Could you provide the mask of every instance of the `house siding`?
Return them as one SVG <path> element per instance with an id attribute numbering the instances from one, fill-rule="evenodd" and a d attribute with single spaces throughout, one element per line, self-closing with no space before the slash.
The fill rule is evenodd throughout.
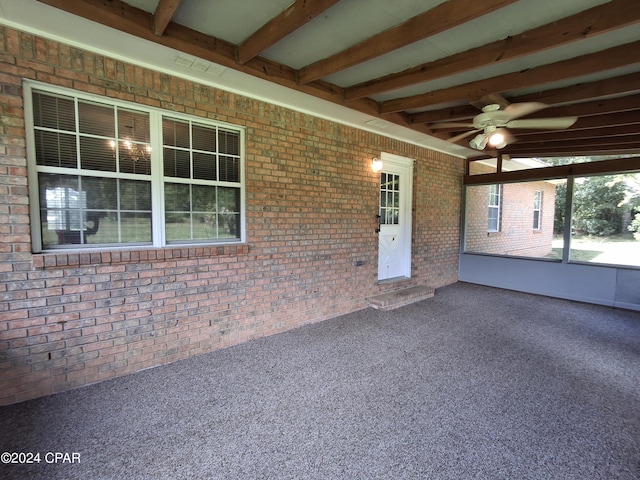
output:
<path id="1" fill-rule="evenodd" d="M 413 194 L 412 282 L 436 287 L 457 282 L 461 207 L 463 160 L 410 144 L 113 59 L 6 27 L 0 27 L 0 93 L 1 99 L 0 196 L 0 404 L 10 404 L 90 384 L 218 349 L 365 308 L 366 297 L 395 288 L 377 281 L 377 223 L 379 176 L 370 169 L 371 159 L 382 151 L 415 159 Z M 245 163 L 247 240 L 246 244 L 100 250 L 33 254 L 31 244 L 22 79 L 27 79 L 246 127 Z"/>

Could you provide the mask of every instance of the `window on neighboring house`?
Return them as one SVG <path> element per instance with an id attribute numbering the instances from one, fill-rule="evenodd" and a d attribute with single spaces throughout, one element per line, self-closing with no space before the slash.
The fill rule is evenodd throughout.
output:
<path id="1" fill-rule="evenodd" d="M 533 230 L 541 230 L 542 196 L 542 191 L 535 191 L 534 194 L 533 218 Z"/>
<path id="2" fill-rule="evenodd" d="M 63 248 L 208 243 L 243 241 L 243 129 L 141 106 L 49 87 L 25 83 L 32 204 L 33 243 L 35 251 Z"/>
<path id="3" fill-rule="evenodd" d="M 489 185 L 488 213 L 488 232 L 496 232 L 500 231 L 501 200 L 501 195 L 502 189 L 500 184 Z"/>

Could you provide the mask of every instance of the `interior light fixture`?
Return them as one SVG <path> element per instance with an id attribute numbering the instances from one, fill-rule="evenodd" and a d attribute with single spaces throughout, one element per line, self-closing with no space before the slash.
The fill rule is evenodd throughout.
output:
<path id="1" fill-rule="evenodd" d="M 378 157 L 374 157 L 373 159 L 372 157 L 372 170 L 375 172 L 379 172 L 381 171 L 383 167 L 383 163 L 382 162 Z"/>
<path id="2" fill-rule="evenodd" d="M 147 144 L 142 144 L 134 143 L 128 140 L 122 140 L 121 143 L 121 153 L 126 153 L 130 157 L 132 161 L 145 160 L 149 160 L 151 153 L 151 146 Z M 115 156 L 116 146 L 116 142 L 113 140 L 109 141 L 109 145 L 112 150 L 114 156 Z"/>

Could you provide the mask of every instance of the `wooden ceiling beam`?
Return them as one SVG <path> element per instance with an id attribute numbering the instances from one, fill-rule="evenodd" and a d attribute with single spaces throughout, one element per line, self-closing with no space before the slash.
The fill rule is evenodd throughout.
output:
<path id="1" fill-rule="evenodd" d="M 518 144 L 525 144 L 539 142 L 562 142 L 570 140 L 604 138 L 618 137 L 636 134 L 639 130 L 640 118 L 637 123 L 620 126 L 604 126 L 590 129 L 570 130 L 555 131 L 551 132 L 532 133 L 524 134 L 517 130 L 511 132 L 516 138 Z"/>
<path id="2" fill-rule="evenodd" d="M 336 54 L 313 63 L 299 70 L 298 74 L 300 83 L 305 84 L 380 56 L 402 47 L 462 24 L 515 2 L 515 0 L 484 0 L 480 3 L 476 0 L 449 0 L 394 27 L 388 29 Z"/>
<path id="3" fill-rule="evenodd" d="M 462 105 L 460 106 L 452 107 L 409 114 L 408 118 L 411 124 L 417 124 L 443 122 L 454 122 L 471 120 L 471 119 L 480 112 L 474 107 L 470 105 Z"/>
<path id="4" fill-rule="evenodd" d="M 171 20 L 181 1 L 182 0 L 160 0 L 153 16 L 153 31 L 155 35 L 162 36 L 167 26 Z"/>
<path id="5" fill-rule="evenodd" d="M 520 95 L 509 98 L 512 103 L 522 102 L 539 101 L 551 105 L 579 102 L 589 99 L 594 99 L 629 94 L 640 93 L 640 71 L 628 74 L 602 80 L 542 91 L 536 93 Z"/>
<path id="6" fill-rule="evenodd" d="M 583 117 L 595 115 L 609 115 L 617 113 L 640 109 L 640 94 L 618 97 L 601 99 L 549 108 L 539 111 L 528 116 L 525 118 L 540 118 L 566 116 L 574 116 Z"/>
<path id="7" fill-rule="evenodd" d="M 169 23 L 162 37 L 155 35 L 152 30 L 153 16 L 149 13 L 118 0 L 37 0 L 40 2 L 106 26 L 205 60 L 255 76 L 346 107 L 342 89 L 327 82 L 317 81 L 307 85 L 298 85 L 295 70 L 286 66 L 257 56 L 242 66 L 236 62 L 237 45 L 196 31 L 173 22 Z M 364 101 L 356 105 L 349 104 L 349 108 L 380 118 L 377 103 L 369 99 L 361 99 Z M 405 126 L 409 126 L 404 116 L 385 116 L 385 120 Z"/>
<path id="8" fill-rule="evenodd" d="M 480 98 L 485 95 L 552 83 L 625 66 L 640 63 L 640 41 L 637 41 L 563 61 L 548 64 L 522 71 L 505 74 L 478 81 L 429 92 L 423 94 L 381 102 L 380 113 L 385 114 L 406 110 L 423 108 L 462 99 L 469 101 Z"/>
<path id="9" fill-rule="evenodd" d="M 594 115 L 579 118 L 577 122 L 567 129 L 559 131 L 556 133 L 583 131 L 593 134 L 593 130 L 604 128 L 622 127 L 635 126 L 636 129 L 640 124 L 640 110 L 629 110 L 631 111 L 612 114 Z M 532 136 L 541 134 L 539 130 L 515 130 L 518 136 Z"/>
<path id="10" fill-rule="evenodd" d="M 520 34 L 408 69 L 400 72 L 345 88 L 345 99 L 351 100 L 381 93 L 469 71 L 489 65 L 493 65 L 588 38 L 640 22 L 640 2 L 630 2 L 626 0 L 614 0 L 610 2 Z"/>
<path id="11" fill-rule="evenodd" d="M 630 157 L 598 161 L 594 162 L 575 163 L 570 165 L 562 165 L 505 172 L 473 175 L 465 175 L 463 185 L 475 185 L 497 183 L 508 183 L 538 180 L 561 179 L 572 175 L 583 176 L 598 174 L 632 172 L 636 172 L 640 171 L 640 165 L 637 158 Z M 614 152 L 623 154 L 628 152 Z"/>
<path id="12" fill-rule="evenodd" d="M 585 156 L 608 155 L 636 155 L 640 147 L 640 143 L 635 145 L 629 144 L 621 147 L 613 145 L 599 146 L 564 146 L 560 143 L 544 148 L 524 147 L 519 149 L 515 148 L 507 149 L 502 150 L 504 155 L 510 155 L 511 157 L 548 158 L 562 156 Z M 639 159 L 635 159 L 636 164 L 640 164 Z"/>
<path id="13" fill-rule="evenodd" d="M 571 140 L 564 142 L 546 142 L 524 143 L 521 145 L 517 142 L 507 146 L 502 151 L 503 154 L 515 155 L 550 156 L 561 153 L 579 152 L 626 151 L 637 155 L 640 147 L 640 134 L 621 137 L 603 138 L 594 139 L 590 141 L 580 140 Z M 637 161 L 640 169 L 640 157 Z"/>
<path id="14" fill-rule="evenodd" d="M 585 83 L 543 91 L 533 94 L 520 95 L 507 99 L 512 103 L 537 101 L 551 105 L 576 102 L 612 96 L 640 93 L 640 71 L 629 74 L 603 80 Z M 473 118 L 478 112 L 474 107 L 467 105 L 453 107 L 416 113 L 409 115 L 409 122 L 413 124 L 422 123 L 431 123 L 447 121 L 458 121 Z"/>
<path id="15" fill-rule="evenodd" d="M 244 64 L 268 48 L 296 30 L 338 2 L 340 0 L 316 0 L 312 1 L 304 0 L 297 0 L 282 12 L 268 22 L 238 46 L 238 50 L 237 59 L 239 64 Z"/>

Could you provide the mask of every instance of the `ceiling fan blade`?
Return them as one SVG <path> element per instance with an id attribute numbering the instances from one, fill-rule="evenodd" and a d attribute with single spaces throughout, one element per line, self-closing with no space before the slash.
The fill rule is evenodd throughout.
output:
<path id="1" fill-rule="evenodd" d="M 476 129 L 457 135 L 446 140 L 451 143 L 455 143 L 463 139 L 468 137 L 477 132 L 481 131 L 481 129 Z"/>
<path id="2" fill-rule="evenodd" d="M 527 129 L 546 129 L 550 130 L 557 129 L 565 129 L 570 127 L 577 121 L 578 117 L 557 117 L 553 118 L 528 119 L 520 120 L 511 120 L 505 125 L 510 128 Z"/>
<path id="3" fill-rule="evenodd" d="M 442 122 L 440 123 L 430 124 L 430 128 L 434 129 L 445 128 L 473 128 L 473 123 L 451 122 Z"/>
<path id="4" fill-rule="evenodd" d="M 525 102 L 521 103 L 515 103 L 511 104 L 504 108 L 504 112 L 508 114 L 510 119 L 514 119 L 522 117 L 528 115 L 546 108 L 548 108 L 548 105 L 540 102 Z"/>

